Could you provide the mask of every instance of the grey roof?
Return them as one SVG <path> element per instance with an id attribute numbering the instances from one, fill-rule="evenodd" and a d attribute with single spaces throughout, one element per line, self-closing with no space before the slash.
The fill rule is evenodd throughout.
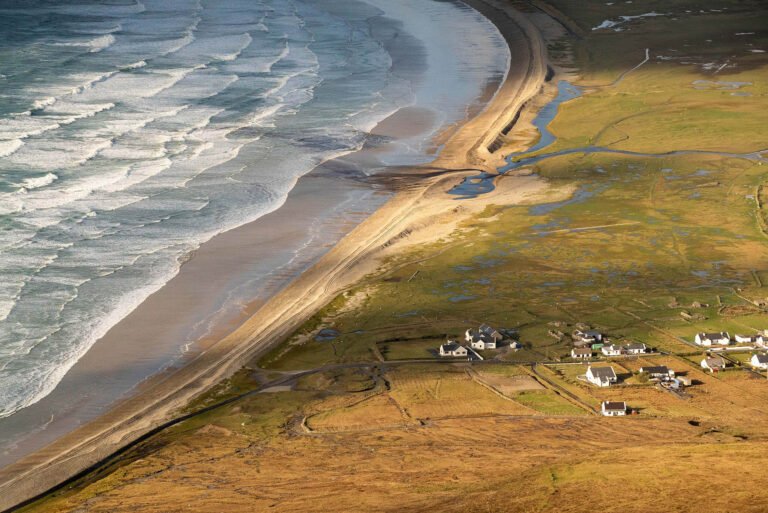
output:
<path id="1" fill-rule="evenodd" d="M 712 339 L 729 338 L 728 334 L 725 332 L 718 332 L 716 333 L 702 333 L 699 335 L 703 335 L 705 339 L 706 338 L 712 340 Z"/>
<path id="2" fill-rule="evenodd" d="M 597 331 L 599 330 L 590 329 L 583 332 L 585 335 L 592 336 L 601 336 L 601 332 Z"/>
<path id="3" fill-rule="evenodd" d="M 768 355 L 762 354 L 755 354 L 754 357 L 756 357 L 759 364 L 768 364 Z"/>
<path id="4" fill-rule="evenodd" d="M 479 330 L 480 328 L 480 331 L 488 334 L 492 334 L 497 331 L 497 330 L 486 324 L 481 324 Z"/>
<path id="5" fill-rule="evenodd" d="M 612 401 L 603 401 L 603 408 L 606 410 L 615 410 L 626 411 L 627 407 L 626 402 Z"/>
<path id="6" fill-rule="evenodd" d="M 669 370 L 667 366 L 645 366 L 640 368 L 640 372 L 643 372 L 649 374 L 668 374 Z"/>
<path id="7" fill-rule="evenodd" d="M 590 367 L 592 375 L 599 378 L 616 378 L 615 370 L 611 367 Z"/>
<path id="8" fill-rule="evenodd" d="M 447 352 L 451 352 L 456 350 L 460 347 L 462 347 L 458 344 L 454 343 L 446 343 L 441 346 L 441 350 L 442 349 Z"/>
<path id="9" fill-rule="evenodd" d="M 713 367 L 724 367 L 726 363 L 724 359 L 722 357 L 716 356 L 712 356 L 714 357 L 707 357 L 706 360 L 708 366 Z"/>

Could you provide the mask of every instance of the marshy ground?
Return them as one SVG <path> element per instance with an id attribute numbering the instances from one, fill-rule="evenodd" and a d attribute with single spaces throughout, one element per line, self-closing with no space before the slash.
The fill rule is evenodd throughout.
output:
<path id="1" fill-rule="evenodd" d="M 27 511 L 560 511 L 647 511 L 650 507 L 681 512 L 764 511 L 768 501 L 763 454 L 768 445 L 768 379 L 746 368 L 746 355 L 731 356 L 733 367 L 716 376 L 699 368 L 703 352 L 690 344 L 697 331 L 749 333 L 768 328 L 768 213 L 765 209 L 768 138 L 765 133 L 768 35 L 761 2 L 723 1 L 715 8 L 684 0 L 619 2 L 555 0 L 533 3 L 557 18 L 571 33 L 549 41 L 552 57 L 575 68 L 583 95 L 562 104 L 549 128 L 556 140 L 532 155 L 566 152 L 510 172 L 539 174 L 554 188 L 576 191 L 566 200 L 533 205 L 491 206 L 446 240 L 413 249 L 390 260 L 382 271 L 338 297 L 285 343 L 189 407 L 189 411 L 262 387 L 277 386 L 268 393 L 253 394 L 169 428 L 80 482 L 30 507 Z M 621 385 L 599 390 L 578 379 L 587 366 L 569 361 L 570 333 L 579 322 L 595 327 L 616 340 L 641 341 L 657 353 L 612 361 Z M 523 350 L 484 351 L 482 364 L 428 362 L 440 342 L 482 322 L 517 330 Z M 643 365 L 667 365 L 695 381 L 682 399 L 636 377 Z M 626 400 L 640 415 L 607 420 L 594 414 L 603 400 Z M 578 151 L 598 147 L 645 155 Z M 532 18 L 545 16 L 525 3 Z"/>

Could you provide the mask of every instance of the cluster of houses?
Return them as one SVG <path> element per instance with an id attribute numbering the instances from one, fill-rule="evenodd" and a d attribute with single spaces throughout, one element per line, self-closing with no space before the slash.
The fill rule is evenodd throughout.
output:
<path id="1" fill-rule="evenodd" d="M 648 349 L 646 345 L 642 343 L 635 342 L 621 345 L 611 343 L 607 345 L 603 344 L 602 343 L 599 349 L 599 353 L 605 356 L 610 356 L 633 355 L 646 353 Z M 592 347 L 576 347 L 571 350 L 571 357 L 575 359 L 589 359 L 594 355 Z"/>
<path id="2" fill-rule="evenodd" d="M 465 331 L 465 341 L 472 350 L 494 350 L 500 348 L 506 337 L 499 331 L 486 324 L 482 324 L 478 329 L 471 328 Z M 439 347 L 439 355 L 442 357 L 469 357 L 469 349 L 465 346 L 454 340 L 450 340 Z M 523 346 L 518 342 L 511 339 L 507 345 L 514 350 L 520 349 Z"/>
<path id="3" fill-rule="evenodd" d="M 737 334 L 731 337 L 728 332 L 697 333 L 694 338 L 695 344 L 704 347 L 723 347 L 731 345 L 732 343 L 743 344 L 751 344 L 758 348 L 768 349 L 768 330 L 764 330 L 756 335 L 743 335 Z M 726 359 L 716 355 L 708 355 L 701 362 L 701 367 L 713 373 L 719 372 L 727 367 L 728 363 Z M 749 363 L 753 368 L 761 370 L 768 370 L 768 355 L 764 354 L 753 354 Z"/>
<path id="4" fill-rule="evenodd" d="M 639 373 L 648 377 L 648 379 L 656 382 L 663 387 L 676 392 L 681 390 L 686 386 L 690 386 L 692 383 L 691 379 L 685 376 L 677 376 L 673 370 L 663 365 L 656 366 L 644 366 L 639 369 Z M 586 373 L 586 380 L 599 387 L 608 387 L 618 382 L 618 378 L 612 366 L 605 366 L 597 367 L 589 366 Z M 629 411 L 625 402 L 609 401 L 603 401 L 601 405 L 601 413 L 605 416 L 624 416 Z"/>
<path id="5" fill-rule="evenodd" d="M 633 355 L 646 353 L 648 349 L 646 345 L 638 342 L 634 342 L 622 345 L 611 343 L 597 330 L 576 330 L 572 333 L 573 343 L 574 346 L 570 354 L 572 358 L 580 360 L 586 360 L 592 358 L 596 352 L 605 356 L 610 356 Z"/>
<path id="6" fill-rule="evenodd" d="M 663 365 L 656 366 L 645 366 L 640 368 L 638 372 L 643 375 L 645 375 L 651 380 L 660 383 L 667 383 L 673 388 L 680 388 L 691 385 L 690 377 L 676 376 L 674 371 Z M 618 382 L 618 378 L 612 366 L 601 366 L 599 367 L 589 366 L 585 375 L 587 381 L 599 387 L 607 387 Z"/>
<path id="7" fill-rule="evenodd" d="M 729 364 L 728 360 L 718 355 L 708 355 L 703 359 L 701 360 L 700 364 L 702 368 L 712 373 L 716 373 L 727 368 Z M 753 354 L 749 362 L 752 367 L 759 370 L 768 370 L 768 355 L 764 354 Z"/>
<path id="8" fill-rule="evenodd" d="M 753 344 L 759 347 L 768 348 L 768 334 L 764 331 L 756 335 L 741 335 L 737 334 L 732 338 L 728 332 L 697 333 L 694 338 L 695 344 L 704 347 L 729 346 L 734 342 L 738 344 Z"/>

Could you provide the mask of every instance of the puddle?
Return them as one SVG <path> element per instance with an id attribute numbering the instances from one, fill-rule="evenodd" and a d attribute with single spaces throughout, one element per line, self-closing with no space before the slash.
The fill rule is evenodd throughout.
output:
<path id="1" fill-rule="evenodd" d="M 548 214 L 562 207 L 583 202 L 592 197 L 598 192 L 601 192 L 604 188 L 597 190 L 589 190 L 586 186 L 582 186 L 571 198 L 562 201 L 550 203 L 546 203 L 532 206 L 528 209 L 528 213 L 531 215 L 539 216 Z"/>
<path id="2" fill-rule="evenodd" d="M 341 334 L 336 330 L 328 328 L 319 331 L 315 338 L 316 341 L 325 342 L 332 341 L 336 339 Z"/>
<path id="3" fill-rule="evenodd" d="M 476 298 L 476 296 L 466 295 L 456 295 L 458 296 L 453 296 L 447 299 L 449 300 L 449 301 L 453 303 L 471 300 Z"/>
<path id="4" fill-rule="evenodd" d="M 699 90 L 735 90 L 743 87 L 752 85 L 752 82 L 723 81 L 697 80 L 692 82 L 693 88 Z"/>

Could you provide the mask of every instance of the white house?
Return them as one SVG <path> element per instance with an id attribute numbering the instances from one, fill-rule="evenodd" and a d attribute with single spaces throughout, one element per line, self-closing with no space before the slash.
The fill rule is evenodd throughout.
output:
<path id="1" fill-rule="evenodd" d="M 496 349 L 498 345 L 503 339 L 503 335 L 497 330 L 483 323 L 477 330 L 470 328 L 465 333 L 465 338 L 466 342 L 470 343 L 472 348 L 481 350 L 490 349 Z"/>
<path id="2" fill-rule="evenodd" d="M 703 369 L 708 370 L 713 373 L 723 370 L 726 366 L 726 361 L 722 357 L 716 356 L 708 356 L 703 359 L 700 364 Z"/>
<path id="3" fill-rule="evenodd" d="M 617 383 L 618 379 L 613 368 L 609 366 L 607 367 L 595 367 L 589 366 L 587 372 L 586 377 L 589 382 L 599 387 L 608 387 L 613 383 Z"/>
<path id="4" fill-rule="evenodd" d="M 667 380 L 675 377 L 675 372 L 666 366 L 644 366 L 639 369 L 639 372 L 647 374 L 649 378 L 653 378 L 663 380 Z"/>
<path id="5" fill-rule="evenodd" d="M 486 340 L 483 338 L 479 338 L 479 339 L 472 341 L 470 345 L 474 349 L 482 350 L 489 349 L 496 349 L 497 345 L 495 341 L 491 340 Z"/>
<path id="6" fill-rule="evenodd" d="M 449 341 L 449 342 L 440 346 L 439 352 L 441 357 L 467 357 L 468 353 L 466 348 L 453 341 Z"/>
<path id="7" fill-rule="evenodd" d="M 751 359 L 750 363 L 753 367 L 764 370 L 768 369 L 768 355 L 762 354 L 754 354 Z"/>
<path id="8" fill-rule="evenodd" d="M 762 346 L 765 344 L 765 338 L 761 335 L 741 335 L 737 334 L 733 337 L 737 343 L 749 343 L 756 344 Z"/>
<path id="9" fill-rule="evenodd" d="M 721 345 L 726 346 L 730 344 L 730 335 L 726 332 L 720 332 L 716 333 L 697 333 L 695 337 L 695 343 L 698 345 L 707 347 L 715 345 Z"/>
<path id="10" fill-rule="evenodd" d="M 601 405 L 601 409 L 602 415 L 607 416 L 625 416 L 627 413 L 627 406 L 626 402 L 608 401 L 603 401 Z"/>
<path id="11" fill-rule="evenodd" d="M 573 348 L 571 351 L 571 357 L 575 359 L 588 359 L 592 357 L 592 350 L 589 348 Z"/>
<path id="12" fill-rule="evenodd" d="M 623 348 L 615 344 L 611 344 L 609 345 L 604 345 L 601 349 L 602 354 L 606 356 L 618 356 L 623 354 Z"/>
<path id="13" fill-rule="evenodd" d="M 643 343 L 639 343 L 635 342 L 633 343 L 627 344 L 622 348 L 626 354 L 644 354 L 647 350 L 647 346 Z"/>
<path id="14" fill-rule="evenodd" d="M 572 334 L 573 339 L 578 342 L 590 344 L 602 341 L 603 336 L 599 331 L 595 330 L 575 330 Z"/>

